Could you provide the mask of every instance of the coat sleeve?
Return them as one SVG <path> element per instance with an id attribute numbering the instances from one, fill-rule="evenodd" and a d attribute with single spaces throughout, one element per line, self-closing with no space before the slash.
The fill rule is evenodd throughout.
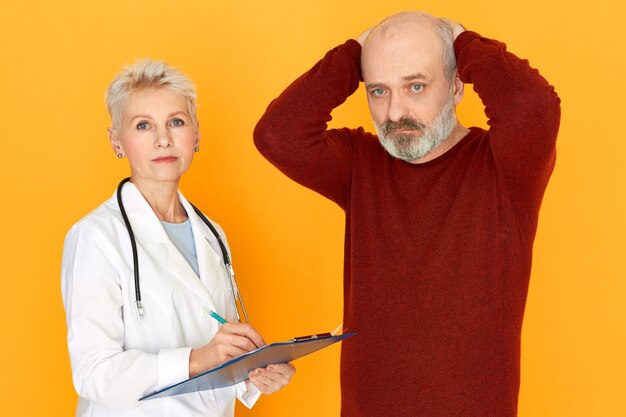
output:
<path id="1" fill-rule="evenodd" d="M 124 273 L 121 269 L 122 261 L 119 250 L 110 238 L 95 223 L 83 220 L 70 229 L 65 241 L 62 265 L 62 292 L 68 332 L 68 343 L 74 386 L 79 396 L 112 408 L 130 408 L 138 405 L 139 398 L 158 389 L 187 378 L 189 356 L 191 348 L 165 349 L 155 353 L 150 353 L 136 349 L 124 350 L 124 318 L 122 313 L 123 301 L 120 275 Z"/>
<path id="2" fill-rule="evenodd" d="M 261 393 L 258 389 L 253 383 L 248 380 L 236 384 L 236 394 L 239 401 L 248 408 L 251 409 L 260 397 Z"/>

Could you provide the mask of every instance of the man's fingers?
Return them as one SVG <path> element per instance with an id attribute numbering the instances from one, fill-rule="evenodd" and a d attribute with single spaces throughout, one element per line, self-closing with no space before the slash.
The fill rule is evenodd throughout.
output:
<path id="1" fill-rule="evenodd" d="M 360 44 L 362 48 L 364 44 L 372 29 L 371 27 L 362 32 L 361 34 L 357 39 L 358 43 L 359 41 Z"/>

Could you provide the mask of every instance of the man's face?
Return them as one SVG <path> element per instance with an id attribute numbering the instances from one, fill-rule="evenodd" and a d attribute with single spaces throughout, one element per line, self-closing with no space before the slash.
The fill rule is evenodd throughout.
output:
<path id="1" fill-rule="evenodd" d="M 412 118 L 408 117 L 402 118 L 396 122 L 389 120 L 380 125 L 375 123 L 377 134 L 381 144 L 391 155 L 399 159 L 409 162 L 415 162 L 420 160 L 431 152 L 436 148 L 450 135 L 457 123 L 452 96 L 450 98 L 435 118 L 430 126 L 428 126 Z"/>
<path id="2" fill-rule="evenodd" d="M 461 98 L 455 94 L 455 84 L 446 77 L 442 55 L 442 42 L 434 27 L 426 22 L 419 24 L 411 22 L 397 24 L 384 30 L 374 30 L 367 39 L 362 54 L 362 67 L 370 111 L 382 145 L 394 156 L 409 162 L 415 162 L 427 155 L 448 137 L 456 125 L 455 106 Z"/>

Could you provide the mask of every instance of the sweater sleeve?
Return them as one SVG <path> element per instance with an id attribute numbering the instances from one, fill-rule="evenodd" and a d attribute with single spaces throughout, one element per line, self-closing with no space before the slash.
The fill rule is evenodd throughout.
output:
<path id="1" fill-rule="evenodd" d="M 513 201 L 518 204 L 533 206 L 540 203 L 544 191 L 554 166 L 555 156 L 555 145 L 560 119 L 560 100 L 551 85 L 541 76 L 537 70 L 530 67 L 528 61 L 520 59 L 506 50 L 505 44 L 482 37 L 476 33 L 468 31 L 458 36 L 455 42 L 458 69 L 461 80 L 466 83 L 471 83 L 485 106 L 485 112 L 488 118 L 490 144 L 498 172 Z"/>
<path id="2" fill-rule="evenodd" d="M 279 97 L 272 102 L 256 126 L 254 133 L 255 144 L 261 154 L 285 174 L 297 182 L 320 193 L 345 208 L 351 178 L 353 149 L 350 139 L 353 131 L 349 129 L 328 129 L 327 123 L 332 119 L 331 114 L 332 110 L 344 102 L 358 87 L 360 79 L 360 63 L 361 47 L 354 39 L 329 51 L 324 58 L 291 84 Z"/>

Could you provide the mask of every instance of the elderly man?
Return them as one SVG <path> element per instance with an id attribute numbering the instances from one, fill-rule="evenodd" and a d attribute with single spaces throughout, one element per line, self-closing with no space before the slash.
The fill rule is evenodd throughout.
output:
<path id="1" fill-rule="evenodd" d="M 531 265 L 532 249 L 541 201 L 555 162 L 555 144 L 560 118 L 559 99 L 551 86 L 528 63 L 507 51 L 504 44 L 465 30 L 460 24 L 421 13 L 409 12 L 389 17 L 357 40 L 350 40 L 328 52 L 320 62 L 290 85 L 269 107 L 255 129 L 255 144 L 263 155 L 289 177 L 336 202 L 346 212 L 344 291 L 344 326 L 361 334 L 343 346 L 341 357 L 342 416 L 508 417 L 516 415 L 520 375 L 520 336 Z M 332 111 L 356 90 L 362 77 L 377 136 L 360 129 L 327 129 Z M 465 128 L 456 120 L 455 107 L 463 97 L 463 83 L 471 83 L 485 105 L 491 129 Z"/>

